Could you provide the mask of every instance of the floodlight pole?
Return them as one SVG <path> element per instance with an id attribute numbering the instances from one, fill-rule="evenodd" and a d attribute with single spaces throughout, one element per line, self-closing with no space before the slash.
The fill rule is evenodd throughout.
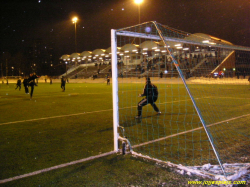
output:
<path id="1" fill-rule="evenodd" d="M 116 30 L 112 29 L 111 32 L 111 50 L 112 56 L 111 60 L 112 64 L 112 87 L 113 105 L 113 125 L 114 143 L 114 151 L 118 151 L 118 140 L 119 136 L 118 132 L 119 122 L 119 115 L 118 96 L 118 83 L 117 60 L 117 45 Z"/>
<path id="2" fill-rule="evenodd" d="M 139 25 L 140 23 L 140 18 L 141 20 L 140 15 L 140 4 L 138 4 L 139 17 Z"/>
<path id="3" fill-rule="evenodd" d="M 77 46 L 76 33 L 76 20 L 75 22 L 75 52 L 77 52 Z"/>

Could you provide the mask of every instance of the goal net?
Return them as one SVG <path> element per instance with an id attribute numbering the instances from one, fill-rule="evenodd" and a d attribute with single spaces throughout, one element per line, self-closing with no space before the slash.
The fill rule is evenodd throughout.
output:
<path id="1" fill-rule="evenodd" d="M 237 46 L 225 40 L 201 33 L 191 34 L 154 22 L 148 22 L 141 24 L 111 31 L 112 55 L 112 70 L 114 122 L 114 150 L 122 148 L 117 143 L 119 139 L 127 142 L 134 154 L 165 162 L 170 162 L 177 165 L 200 168 L 212 173 L 217 173 L 227 177 L 232 175 L 232 170 L 227 170 L 226 163 L 232 168 L 237 164 L 246 167 L 250 160 L 250 127 L 249 123 L 250 115 L 249 111 L 250 105 L 249 91 L 250 59 L 250 47 Z M 144 92 L 146 78 L 150 78 L 152 84 L 156 85 L 158 90 L 158 97 L 155 103 L 161 113 L 160 115 L 154 109 L 147 98 L 143 105 L 141 117 L 137 118 L 139 106 L 145 97 L 137 97 Z M 213 172 L 208 171 L 212 168 Z"/>

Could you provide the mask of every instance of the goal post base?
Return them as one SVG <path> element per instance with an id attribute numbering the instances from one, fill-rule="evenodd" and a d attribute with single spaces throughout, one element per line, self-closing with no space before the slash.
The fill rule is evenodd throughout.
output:
<path id="1" fill-rule="evenodd" d="M 240 163 L 226 164 L 228 163 L 223 164 L 223 168 L 224 168 L 227 175 L 227 177 L 225 177 L 223 172 L 221 169 L 220 165 L 217 165 L 205 164 L 201 166 L 184 166 L 180 164 L 175 164 L 168 161 L 163 161 L 149 156 L 143 155 L 134 151 L 131 151 L 131 153 L 134 157 L 138 157 L 143 159 L 146 160 L 154 162 L 158 165 L 162 167 L 169 167 L 171 168 L 176 172 L 183 175 L 187 175 L 191 177 L 196 176 L 201 178 L 208 179 L 215 181 L 246 181 L 250 180 L 250 163 Z"/>

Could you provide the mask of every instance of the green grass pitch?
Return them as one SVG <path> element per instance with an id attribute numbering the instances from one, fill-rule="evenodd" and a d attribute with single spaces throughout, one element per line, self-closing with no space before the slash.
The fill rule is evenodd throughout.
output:
<path id="1" fill-rule="evenodd" d="M 66 84 L 66 91 L 62 92 L 59 83 L 49 84 L 40 83 L 35 88 L 32 101 L 24 92 L 23 86 L 21 91 L 15 90 L 15 84 L 0 84 L 0 130 L 1 134 L 0 139 L 0 168 L 0 180 L 28 173 L 61 164 L 111 151 L 113 150 L 112 88 L 104 83 L 81 83 L 76 84 L 72 83 Z M 158 184 L 169 182 L 169 186 L 184 184 L 188 179 L 173 173 L 169 169 L 156 167 L 153 163 L 134 158 L 129 155 L 112 155 L 107 157 L 65 168 L 3 184 L 5 186 L 52 186 L 116 186 Z M 146 105 L 143 109 L 143 119 L 139 121 L 134 119 L 139 99 L 137 95 L 142 92 L 143 84 L 123 84 L 119 86 L 120 114 L 120 124 L 125 130 L 125 136 L 129 138 L 133 146 L 146 142 L 201 127 L 201 124 L 183 86 L 178 84 L 172 85 L 159 84 L 160 96 L 157 103 L 163 114 L 157 117 L 151 107 Z M 240 157 L 249 153 L 245 146 L 249 141 L 249 132 L 246 127 L 249 116 L 235 119 L 236 117 L 249 114 L 248 107 L 250 103 L 248 86 L 242 85 L 227 86 L 215 85 L 190 85 L 190 89 L 195 98 L 207 125 L 212 124 L 208 128 L 213 136 L 216 144 L 220 151 L 223 160 L 230 161 L 236 161 L 236 155 Z M 133 150 L 161 159 L 189 165 L 211 162 L 216 162 L 213 153 L 203 130 L 198 130 L 138 147 Z M 233 119 L 218 125 L 212 125 L 228 119 Z M 233 149 L 238 149 L 234 154 L 226 154 Z M 242 142 L 237 148 L 233 147 L 238 141 Z M 229 139 L 237 130 L 236 137 Z M 224 90 L 220 94 L 219 90 Z"/>

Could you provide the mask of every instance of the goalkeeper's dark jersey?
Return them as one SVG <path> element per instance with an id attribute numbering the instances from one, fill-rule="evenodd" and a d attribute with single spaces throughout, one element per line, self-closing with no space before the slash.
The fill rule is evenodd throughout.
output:
<path id="1" fill-rule="evenodd" d="M 146 84 L 144 88 L 144 90 L 142 96 L 146 96 L 148 98 L 157 98 L 158 96 L 158 91 L 157 86 L 156 86 L 153 84 Z"/>

